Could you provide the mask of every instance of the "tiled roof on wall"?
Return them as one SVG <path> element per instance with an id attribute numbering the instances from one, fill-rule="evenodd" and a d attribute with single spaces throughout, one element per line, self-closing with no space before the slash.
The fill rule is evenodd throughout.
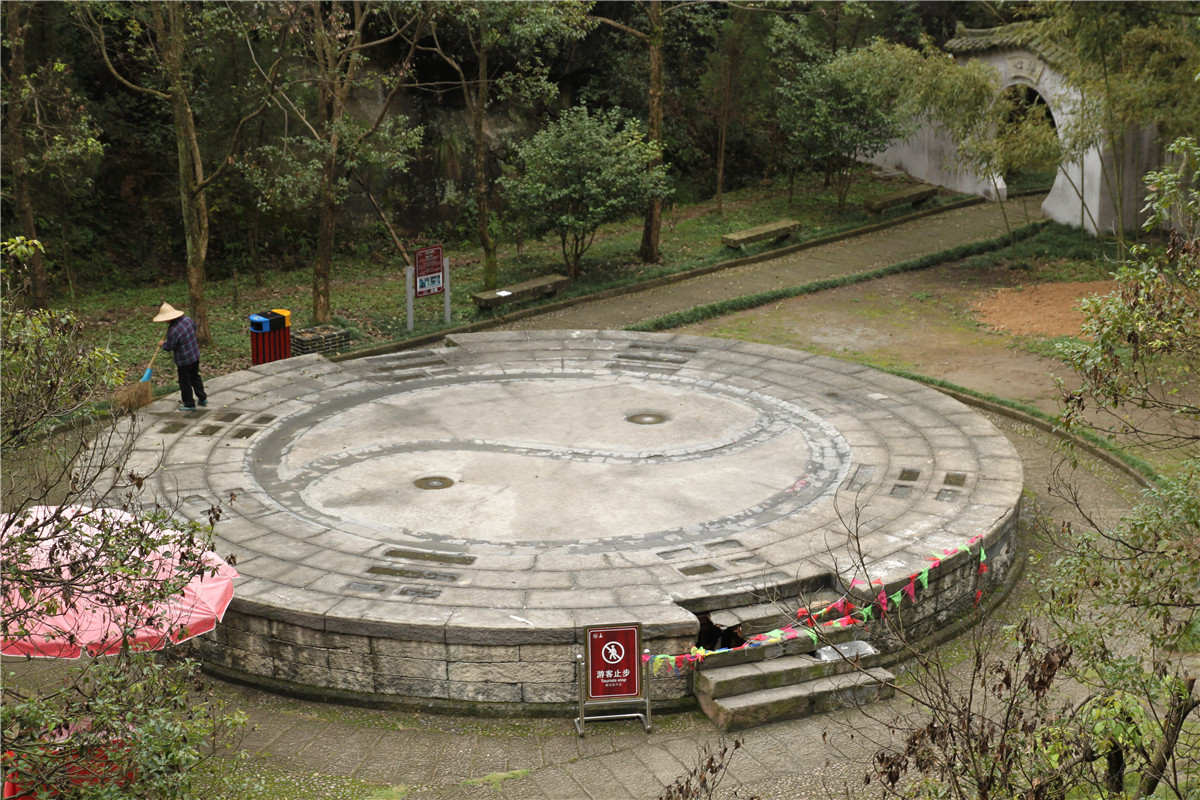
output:
<path id="1" fill-rule="evenodd" d="M 1066 51 L 1054 44 L 1045 42 L 1038 36 L 1036 26 L 1031 22 L 1019 22 L 986 29 L 968 29 L 960 21 L 956 26 L 955 36 L 943 45 L 944 50 L 956 55 L 969 55 L 998 50 L 1029 50 L 1047 62 L 1061 64 L 1066 58 Z"/>

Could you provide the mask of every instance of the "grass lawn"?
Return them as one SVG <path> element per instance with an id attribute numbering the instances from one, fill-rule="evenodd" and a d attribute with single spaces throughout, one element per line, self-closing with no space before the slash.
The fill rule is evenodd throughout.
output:
<path id="1" fill-rule="evenodd" d="M 636 258 L 643 226 L 640 217 L 603 227 L 583 260 L 581 277 L 559 297 L 579 296 L 702 267 L 773 248 L 771 241 L 752 246 L 739 254 L 719 244 L 722 234 L 789 217 L 802 222 L 797 242 L 880 222 L 862 209 L 861 200 L 906 186 L 906 179 L 880 177 L 864 171 L 851 191 L 846 207 L 840 211 L 818 175 L 797 183 L 794 202 L 788 203 L 786 187 L 766 185 L 725 194 L 724 214 L 716 214 L 715 201 L 667 207 L 664 212 L 659 264 L 644 264 Z M 312 326 L 311 272 L 304 270 L 262 272 L 260 286 L 245 275 L 205 284 L 213 344 L 203 349 L 202 375 L 221 374 L 250 366 L 249 315 L 278 308 L 291 310 L 294 329 Z M 356 246 L 355 252 L 336 255 L 331 303 L 335 324 L 353 332 L 356 349 L 407 338 L 403 262 L 388 241 L 380 240 L 371 247 Z M 83 320 L 85 344 L 113 349 L 130 382 L 139 379 L 163 334 L 164 326 L 150 321 L 163 301 L 187 311 L 187 285 L 181 281 L 160 286 L 121 290 L 81 291 L 68 307 Z M 445 251 L 451 262 L 452 326 L 490 317 L 493 313 L 477 311 L 469 295 L 483 288 L 481 250 L 472 242 L 445 242 Z M 566 270 L 557 240 L 526 242 L 519 255 L 513 242 L 503 242 L 498 252 L 500 286 Z M 437 296 L 416 302 L 414 336 L 444 330 L 442 297 Z M 174 370 L 169 358 L 161 355 L 155 365 L 155 383 L 161 393 L 174 383 Z M 884 215 L 882 219 L 907 214 L 903 207 Z M 945 196 L 933 201 L 944 203 L 960 198 Z"/>

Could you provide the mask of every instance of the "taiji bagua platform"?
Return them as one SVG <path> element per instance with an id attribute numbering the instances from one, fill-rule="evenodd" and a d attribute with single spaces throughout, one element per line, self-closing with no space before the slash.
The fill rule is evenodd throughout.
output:
<path id="1" fill-rule="evenodd" d="M 194 413 L 176 412 L 174 398 L 160 400 L 141 413 L 132 470 L 157 469 L 143 489 L 177 497 L 182 515 L 201 521 L 214 501 L 227 505 L 216 529 L 221 554 L 235 554 L 240 577 L 231 611 L 215 632 L 197 641 L 208 667 L 229 677 L 332 699 L 526 709 L 575 701 L 574 663 L 585 625 L 639 623 L 653 654 L 686 653 L 696 640 L 699 613 L 823 593 L 901 587 L 939 555 L 942 563 L 910 615 L 911 630 L 932 629 L 968 607 L 976 591 L 977 558 L 946 554 L 971 539 L 988 548 L 989 580 L 1000 580 L 1011 557 L 1022 482 L 1022 465 L 1008 440 L 981 415 L 931 388 L 853 364 L 780 348 L 697 337 L 602 331 L 455 334 L 437 348 L 335 363 L 310 354 L 209 380 L 210 407 Z M 671 701 L 691 693 L 687 675 L 653 680 L 652 696 Z"/>

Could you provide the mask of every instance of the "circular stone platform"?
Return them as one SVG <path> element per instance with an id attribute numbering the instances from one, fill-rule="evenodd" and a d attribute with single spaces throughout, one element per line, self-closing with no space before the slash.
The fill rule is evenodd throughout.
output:
<path id="1" fill-rule="evenodd" d="M 221 553 L 235 553 L 240 577 L 231 612 L 215 633 L 199 640 L 208 665 L 231 676 L 333 697 L 539 704 L 575 701 L 574 658 L 585 625 L 640 623 L 652 653 L 686 653 L 698 631 L 697 613 L 845 590 L 860 579 L 897 587 L 942 556 L 927 601 L 912 610 L 912 624 L 939 625 L 974 591 L 975 564 L 945 553 L 977 537 L 987 549 L 994 581 L 1010 558 L 1022 483 L 1021 462 L 1007 439 L 979 414 L 932 389 L 863 367 L 795 351 L 724 340 L 622 332 L 568 331 L 454 335 L 440 348 L 334 363 L 312 354 L 209 380 L 210 407 L 193 414 L 176 413 L 174 399 L 158 401 L 143 415 L 132 469 L 159 468 L 146 486 L 180 498 L 182 515 L 202 521 L 211 502 L 228 505 L 216 527 Z M 655 697 L 687 695 L 687 678 L 656 682 Z"/>

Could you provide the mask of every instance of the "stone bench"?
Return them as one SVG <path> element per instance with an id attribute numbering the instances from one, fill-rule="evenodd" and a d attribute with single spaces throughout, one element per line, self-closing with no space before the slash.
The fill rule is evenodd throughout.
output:
<path id="1" fill-rule="evenodd" d="M 793 220 L 782 220 L 775 222 L 736 232 L 726 234 L 721 237 L 721 242 L 724 246 L 737 249 L 743 247 L 744 245 L 769 239 L 779 241 L 787 238 L 794 234 L 800 227 L 800 223 Z"/>
<path id="2" fill-rule="evenodd" d="M 479 309 L 492 309 L 510 303 L 552 295 L 569 285 L 570 278 L 560 275 L 555 274 L 544 276 L 495 290 L 488 290 L 471 294 L 472 299 Z"/>
<path id="3" fill-rule="evenodd" d="M 914 187 L 863 201 L 863 206 L 868 212 L 877 215 L 890 208 L 902 205 L 910 204 L 916 206 L 933 197 L 937 194 L 937 187 L 927 185 Z"/>

